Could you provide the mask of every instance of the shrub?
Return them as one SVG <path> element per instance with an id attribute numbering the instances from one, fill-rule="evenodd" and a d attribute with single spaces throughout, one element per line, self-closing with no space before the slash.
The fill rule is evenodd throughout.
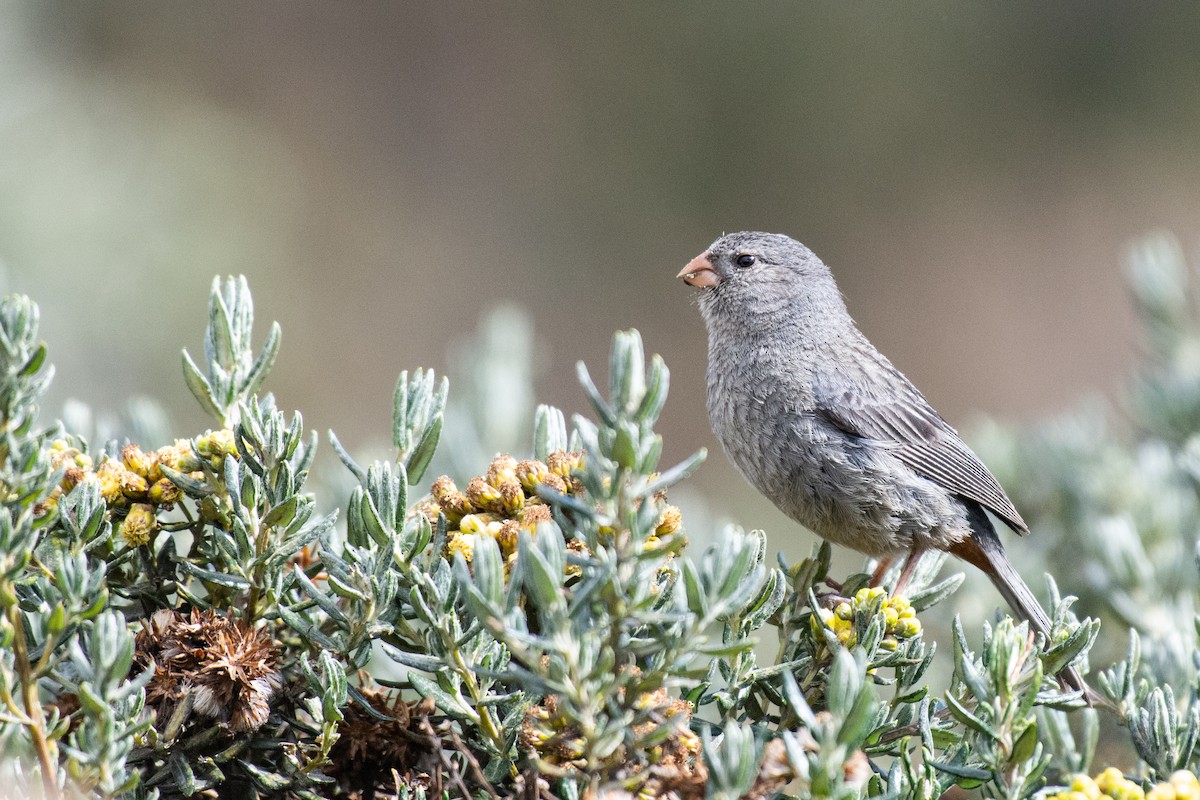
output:
<path id="1" fill-rule="evenodd" d="M 36 405 L 51 376 L 33 302 L 17 295 L 0 301 L 0 726 L 6 788 L 21 795 L 124 797 L 405 798 L 486 796 L 863 797 L 933 798 L 957 786 L 990 797 L 1193 797 L 1200 727 L 1194 625 L 1200 345 L 1177 251 L 1162 242 L 1142 249 L 1133 283 L 1151 336 L 1151 365 L 1138 380 L 1130 428 L 1099 434 L 1103 414 L 1090 410 L 1034 433 L 991 428 L 984 445 L 1028 518 L 1089 564 L 1078 590 L 1104 608 L 1106 640 L 1126 640 L 1124 656 L 1096 680 L 1137 754 L 1088 779 L 1099 733 L 1098 713 L 1053 680 L 1069 662 L 1084 671 L 1101 622 L 1077 619 L 1051 582 L 1052 636 L 1043 642 L 1006 616 L 971 632 L 957 620 L 940 656 L 919 618 L 952 596 L 963 576 L 936 579 L 943 559 L 927 558 L 903 598 L 867 585 L 869 572 L 831 577 L 828 545 L 794 564 L 771 560 L 765 534 L 728 527 L 701 554 L 689 550 L 684 519 L 667 494 L 702 462 L 704 452 L 665 468 L 655 427 L 667 396 L 669 371 L 656 355 L 647 363 L 636 331 L 616 334 L 604 390 L 580 367 L 591 419 L 538 407 L 531 452 L 496 455 L 463 485 L 426 475 L 442 432 L 449 386 L 430 371 L 403 373 L 395 387 L 391 458 L 362 465 L 329 436 L 354 485 L 339 513 L 321 514 L 308 478 L 317 440 L 261 390 L 280 345 L 278 325 L 258 350 L 251 345 L 252 303 L 245 279 L 215 280 L 202 360 L 184 354 L 184 377 L 215 428 L 156 449 L 118 441 L 97 445 L 59 424 L 39 423 Z M 935 660 L 953 666 L 948 685 L 931 688 Z"/>

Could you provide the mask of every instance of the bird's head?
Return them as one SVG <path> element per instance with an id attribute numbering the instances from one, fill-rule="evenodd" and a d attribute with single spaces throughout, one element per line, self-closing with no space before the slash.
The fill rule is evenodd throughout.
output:
<path id="1" fill-rule="evenodd" d="M 753 320 L 782 313 L 820 313 L 845 314 L 845 308 L 831 274 L 823 262 L 803 244 L 785 235 L 757 232 L 740 232 L 721 236 L 709 248 L 686 265 L 677 276 L 699 290 L 698 301 L 702 313 L 709 322 L 719 317 L 737 317 L 742 324 L 753 324 Z"/>

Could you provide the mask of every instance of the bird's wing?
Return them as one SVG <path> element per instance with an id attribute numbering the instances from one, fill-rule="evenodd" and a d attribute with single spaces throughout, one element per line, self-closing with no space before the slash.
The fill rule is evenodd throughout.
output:
<path id="1" fill-rule="evenodd" d="M 839 392 L 817 398 L 817 413 L 832 425 L 847 434 L 870 440 L 887 447 L 909 468 L 953 493 L 977 502 L 1002 519 L 1018 534 L 1028 533 L 1028 527 L 996 479 L 945 420 L 932 408 L 916 388 L 880 355 L 881 362 L 856 376 L 854 381 L 840 381 Z M 855 388 L 845 389 L 848 382 Z"/>

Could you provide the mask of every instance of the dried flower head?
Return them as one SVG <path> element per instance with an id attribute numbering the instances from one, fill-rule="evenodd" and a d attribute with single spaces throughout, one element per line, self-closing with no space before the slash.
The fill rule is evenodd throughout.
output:
<path id="1" fill-rule="evenodd" d="M 336 778 L 344 788 L 368 792 L 383 782 L 390 784 L 393 769 L 405 780 L 410 781 L 435 770 L 436 752 L 430 739 L 420 729 L 422 721 L 435 711 L 432 701 L 425 699 L 412 704 L 405 703 L 398 695 L 390 695 L 366 686 L 359 691 L 370 704 L 375 714 L 369 712 L 356 703 L 349 704 L 344 710 L 344 717 L 338 726 L 338 740 L 330 752 L 330 764 L 324 770 Z"/>
<path id="2" fill-rule="evenodd" d="M 235 732 L 253 731 L 262 726 L 268 717 L 271 699 L 281 686 L 281 678 L 277 668 L 278 653 L 269 636 L 261 629 L 253 628 L 244 621 L 209 611 L 192 611 L 186 616 L 170 610 L 160 610 L 155 613 L 134 640 L 140 669 L 153 662 L 156 671 L 147 688 L 147 703 L 156 708 L 160 722 L 168 717 L 185 694 L 192 693 L 196 712 L 225 723 Z"/>

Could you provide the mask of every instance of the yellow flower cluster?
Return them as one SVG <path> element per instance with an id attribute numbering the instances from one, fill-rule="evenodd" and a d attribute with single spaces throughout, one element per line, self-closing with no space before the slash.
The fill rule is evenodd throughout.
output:
<path id="1" fill-rule="evenodd" d="M 494 457 L 485 475 L 473 478 L 462 492 L 448 476 L 443 475 L 436 480 L 431 488 L 432 502 L 425 510 L 432 520 L 440 513 L 445 515 L 448 524 L 446 555 L 461 554 L 468 563 L 472 561 L 476 544 L 484 537 L 495 539 L 507 564 L 515 558 L 518 539 L 521 529 L 535 533 L 538 524 L 552 520 L 551 508 L 536 494 L 541 485 L 566 495 L 580 495 L 584 489 L 574 474 L 583 467 L 583 452 L 559 451 L 548 456 L 545 462 L 537 460 L 517 460 L 508 454 Z M 655 532 L 656 537 L 667 536 L 681 530 L 681 517 L 678 508 L 664 505 Z M 567 547 L 582 548 L 581 543 L 571 540 Z"/>
<path id="2" fill-rule="evenodd" d="M 1175 771 L 1167 781 L 1157 783 L 1145 791 L 1140 784 L 1125 777 L 1119 769 L 1109 767 L 1093 779 L 1083 773 L 1073 776 L 1069 785 L 1056 793 L 1047 795 L 1046 800 L 1200 800 L 1200 781 L 1193 772 L 1185 770 Z"/>
<path id="3" fill-rule="evenodd" d="M 917 636 L 922 630 L 921 624 L 907 599 L 902 596 L 889 597 L 882 587 L 861 588 L 850 600 L 841 602 L 832 610 L 824 608 L 817 610 L 822 624 L 835 633 L 840 643 L 846 647 L 853 647 L 856 643 L 854 620 L 858 613 L 877 604 L 885 619 L 885 635 L 880 646 L 893 651 L 898 647 L 900 639 L 908 639 Z"/>
<path id="4" fill-rule="evenodd" d="M 182 491 L 163 471 L 163 466 L 202 480 L 204 462 L 219 473 L 227 456 L 236 456 L 232 430 L 207 431 L 195 440 L 179 439 L 173 444 L 150 452 L 143 451 L 137 444 L 129 444 L 122 449 L 120 459 L 106 458 L 94 469 L 92 458 L 61 438 L 51 443 L 51 463 L 55 469 L 63 469 L 63 476 L 59 485 L 43 505 L 43 511 L 57 504 L 59 498 L 80 483 L 91 480 L 97 483 L 104 501 L 111 510 L 127 511 L 119 532 L 124 541 L 132 547 L 148 544 L 157 528 L 156 507 L 169 509 L 182 497 Z"/>

